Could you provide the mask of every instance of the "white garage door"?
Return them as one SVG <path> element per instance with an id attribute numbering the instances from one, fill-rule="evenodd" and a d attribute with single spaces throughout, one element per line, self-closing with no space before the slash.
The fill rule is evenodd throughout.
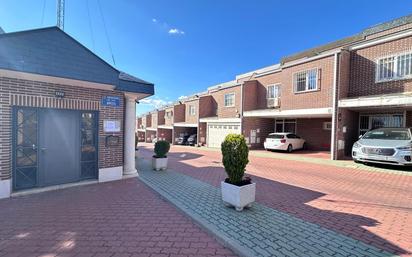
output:
<path id="1" fill-rule="evenodd" d="M 227 135 L 230 134 L 239 134 L 241 133 L 240 128 L 240 123 L 209 123 L 208 126 L 208 137 L 207 135 L 208 141 L 208 147 L 220 148 L 222 143 Z"/>

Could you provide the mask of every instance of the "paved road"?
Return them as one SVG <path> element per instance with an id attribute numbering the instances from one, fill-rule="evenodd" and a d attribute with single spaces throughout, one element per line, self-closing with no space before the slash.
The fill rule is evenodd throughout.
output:
<path id="1" fill-rule="evenodd" d="M 0 200 L 0 256 L 94 256 L 98 257 L 121 256 L 125 257 L 136 256 L 156 257 L 221 256 L 235 256 L 232 252 L 218 243 L 210 236 L 203 231 L 188 218 L 137 179 L 132 178 L 126 180 L 78 187 L 4 200 Z"/>
<path id="2" fill-rule="evenodd" d="M 306 221 L 313 223 L 386 251 L 404 256 L 412 256 L 412 176 L 396 174 L 389 172 L 380 172 L 346 168 L 315 163 L 299 161 L 297 154 L 295 160 L 286 160 L 251 156 L 247 171 L 257 183 L 257 201 L 262 204 L 275 210 L 284 212 Z M 170 167 L 179 172 L 218 187 L 225 176 L 221 163 L 221 157 L 219 152 L 189 147 L 173 146 L 169 155 L 170 159 Z M 141 155 L 146 158 L 150 158 L 152 154 L 152 145 L 143 143 Z"/>

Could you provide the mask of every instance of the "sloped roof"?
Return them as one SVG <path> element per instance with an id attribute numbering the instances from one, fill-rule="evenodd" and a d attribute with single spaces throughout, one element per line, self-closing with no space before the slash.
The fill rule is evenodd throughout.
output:
<path id="1" fill-rule="evenodd" d="M 395 28 L 399 26 L 405 25 L 412 22 L 412 14 L 407 16 L 406 16 L 372 26 L 354 35 L 329 43 L 316 47 L 294 54 L 284 57 L 280 60 L 282 64 L 292 61 L 307 57 L 311 57 L 319 54 L 323 52 L 327 51 L 341 47 L 347 46 L 354 43 L 365 39 L 365 37 L 374 34 L 387 30 Z"/>
<path id="2" fill-rule="evenodd" d="M 45 28 L 16 32 L 0 34 L 0 69 L 5 69 L 57 77 L 114 85 L 117 90 L 150 95 L 154 94 L 154 85 L 150 83 L 120 71 L 115 68 L 102 59 L 65 32 L 56 27 Z"/>

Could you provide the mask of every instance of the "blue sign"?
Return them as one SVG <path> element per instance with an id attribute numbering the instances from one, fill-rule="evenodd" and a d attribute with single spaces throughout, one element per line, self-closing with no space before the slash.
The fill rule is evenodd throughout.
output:
<path id="1" fill-rule="evenodd" d="M 120 105 L 120 97 L 118 96 L 104 96 L 102 99 L 102 106 L 104 106 L 119 107 Z"/>

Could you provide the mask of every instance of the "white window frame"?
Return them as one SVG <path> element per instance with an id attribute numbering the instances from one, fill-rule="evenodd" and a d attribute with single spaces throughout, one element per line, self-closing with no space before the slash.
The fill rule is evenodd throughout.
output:
<path id="1" fill-rule="evenodd" d="M 266 95 L 267 99 L 275 99 L 280 97 L 281 95 L 281 84 L 279 83 L 275 84 L 272 84 L 267 86 L 267 93 Z M 273 88 L 273 93 L 274 97 L 270 97 L 269 92 L 270 92 L 269 88 Z M 277 96 L 275 96 L 275 86 L 277 89 Z"/>
<path id="2" fill-rule="evenodd" d="M 327 122 L 323 122 L 323 130 L 326 130 L 331 131 L 332 129 L 332 122 L 328 122 L 330 121 Z"/>
<path id="3" fill-rule="evenodd" d="M 293 73 L 292 78 L 293 89 L 295 94 L 304 93 L 309 92 L 318 91 L 320 87 L 319 86 L 319 77 L 320 73 L 318 68 L 311 68 L 313 69 L 309 69 L 300 71 Z M 305 90 L 299 91 L 297 89 L 297 78 L 298 74 L 305 74 Z M 316 72 L 316 76 L 315 80 L 316 86 L 314 89 L 309 89 L 309 75 L 311 71 L 315 71 Z"/>
<path id="4" fill-rule="evenodd" d="M 377 58 L 375 61 L 375 67 L 376 65 L 375 74 L 375 83 L 379 83 L 383 82 L 399 80 L 410 79 L 412 78 L 412 51 L 405 51 L 407 52 L 402 52 L 395 54 L 385 56 Z M 394 58 L 393 77 L 389 78 L 380 78 L 379 73 L 380 75 L 380 62 L 385 59 L 389 59 L 387 58 Z M 410 65 L 409 70 L 411 74 L 407 75 L 400 76 L 398 73 L 398 62 L 400 57 L 404 56 L 405 55 L 410 55 L 409 61 Z"/>
<path id="5" fill-rule="evenodd" d="M 275 123 L 274 130 L 275 133 L 284 133 L 285 129 L 285 123 L 291 124 L 294 123 L 295 130 L 294 134 L 297 134 L 297 119 L 275 119 Z M 276 132 L 277 123 L 278 124 L 282 124 L 282 132 Z"/>
<path id="6" fill-rule="evenodd" d="M 406 127 L 406 111 L 402 111 L 404 112 L 383 113 L 360 113 L 358 123 L 358 134 L 361 135 L 362 135 L 368 131 L 372 128 L 372 120 L 374 117 L 393 116 L 402 116 L 402 123 L 401 127 Z M 368 128 L 362 129 L 361 128 L 361 121 L 362 117 L 367 117 L 368 119 Z"/>
<path id="7" fill-rule="evenodd" d="M 196 110 L 195 105 L 189 105 L 189 115 L 192 116 L 196 115 Z"/>
<path id="8" fill-rule="evenodd" d="M 234 107 L 235 105 L 235 93 L 234 92 L 230 93 L 224 94 L 224 107 Z M 232 96 L 233 97 L 231 105 L 228 105 L 226 101 L 228 99 L 225 99 L 229 96 Z"/>

